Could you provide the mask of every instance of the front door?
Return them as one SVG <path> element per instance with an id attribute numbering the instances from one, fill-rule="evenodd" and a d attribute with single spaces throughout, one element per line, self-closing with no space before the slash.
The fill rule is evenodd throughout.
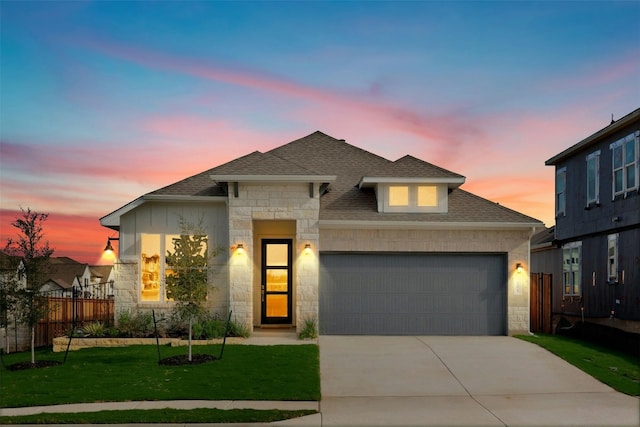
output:
<path id="1" fill-rule="evenodd" d="M 291 311 L 292 289 L 292 239 L 262 239 L 261 286 L 261 299 L 262 313 L 261 320 L 263 324 L 290 324 L 292 321 Z"/>

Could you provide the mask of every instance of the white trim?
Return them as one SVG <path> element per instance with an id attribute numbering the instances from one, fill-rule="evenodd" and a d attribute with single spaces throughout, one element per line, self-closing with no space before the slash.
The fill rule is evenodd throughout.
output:
<path id="1" fill-rule="evenodd" d="M 362 177 L 359 183 L 359 188 L 366 187 L 370 187 L 373 185 L 381 183 L 394 184 L 438 184 L 449 184 L 449 188 L 455 188 L 465 183 L 466 178 L 464 177 L 457 178 L 453 177 L 430 178 L 422 177 L 405 178 L 401 177 Z"/>
<path id="2" fill-rule="evenodd" d="M 441 222 L 419 221 L 385 221 L 363 220 L 319 220 L 319 228 L 322 229 L 436 229 L 440 230 L 447 229 L 505 230 L 519 230 L 543 228 L 544 224 L 541 222 L 516 223 L 510 222 Z"/>
<path id="3" fill-rule="evenodd" d="M 326 183 L 335 181 L 337 177 L 334 175 L 210 175 L 211 179 L 216 182 L 303 182 Z"/>

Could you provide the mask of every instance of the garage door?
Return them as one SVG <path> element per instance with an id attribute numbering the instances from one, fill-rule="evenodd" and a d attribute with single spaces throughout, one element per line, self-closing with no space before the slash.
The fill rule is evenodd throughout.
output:
<path id="1" fill-rule="evenodd" d="M 437 254 L 321 253 L 320 258 L 321 265 L 319 295 L 319 310 L 320 330 L 322 334 L 384 335 L 506 335 L 506 256 L 501 254 Z"/>

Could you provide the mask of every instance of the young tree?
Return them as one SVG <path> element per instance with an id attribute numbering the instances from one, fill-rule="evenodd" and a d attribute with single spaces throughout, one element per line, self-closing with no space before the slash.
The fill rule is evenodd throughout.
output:
<path id="1" fill-rule="evenodd" d="M 8 353 L 10 348 L 9 343 L 8 329 L 11 323 L 10 319 L 11 315 L 15 318 L 17 310 L 17 300 L 20 287 L 20 283 L 17 276 L 17 270 L 12 270 L 10 266 L 6 270 L 4 264 L 1 272 L 0 270 L 0 328 L 5 329 L 5 352 Z M 6 264 L 10 264 L 8 259 Z M 4 254 L 0 254 L 1 255 L 4 259 Z"/>
<path id="2" fill-rule="evenodd" d="M 42 241 L 44 237 L 43 224 L 49 214 L 32 212 L 29 208 L 25 209 L 21 208 L 22 217 L 17 217 L 11 224 L 20 231 L 16 240 L 9 238 L 4 251 L 7 255 L 22 260 L 21 268 L 17 269 L 19 279 L 23 279 L 26 287 L 18 289 L 16 303 L 17 307 L 18 319 L 23 322 L 29 327 L 31 335 L 31 363 L 35 365 L 35 329 L 38 322 L 48 311 L 48 302 L 46 297 L 42 294 L 41 289 L 45 275 L 48 271 L 49 260 L 54 251 L 47 241 Z"/>
<path id="3" fill-rule="evenodd" d="M 183 319 L 188 319 L 189 325 L 188 361 L 192 362 L 192 331 L 193 321 L 205 313 L 205 305 L 209 288 L 207 267 L 208 261 L 208 239 L 201 225 L 195 226 L 186 223 L 184 219 L 180 217 L 181 235 L 173 240 L 173 251 L 168 250 L 166 259 L 169 270 L 165 277 L 167 298 L 174 300 L 176 304 L 176 313 Z"/>

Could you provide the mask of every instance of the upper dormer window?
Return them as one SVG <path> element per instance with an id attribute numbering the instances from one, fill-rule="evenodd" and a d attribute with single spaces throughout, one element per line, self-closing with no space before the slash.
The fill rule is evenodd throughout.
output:
<path id="1" fill-rule="evenodd" d="M 405 185 L 393 184 L 388 185 L 382 185 L 378 188 L 379 212 L 447 212 L 447 186 L 442 184 L 429 185 L 421 184 L 409 184 Z"/>
<path id="2" fill-rule="evenodd" d="M 635 132 L 611 144 L 610 149 L 612 150 L 613 190 L 613 196 L 624 194 L 638 188 L 638 179 L 637 177 L 639 164 L 638 145 L 639 136 L 640 132 Z"/>

